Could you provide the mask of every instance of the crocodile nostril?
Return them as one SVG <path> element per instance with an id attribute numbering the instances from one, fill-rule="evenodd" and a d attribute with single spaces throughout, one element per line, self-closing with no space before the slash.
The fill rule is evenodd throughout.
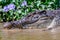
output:
<path id="1" fill-rule="evenodd" d="M 38 16 L 37 16 L 33 18 L 38 18 Z"/>

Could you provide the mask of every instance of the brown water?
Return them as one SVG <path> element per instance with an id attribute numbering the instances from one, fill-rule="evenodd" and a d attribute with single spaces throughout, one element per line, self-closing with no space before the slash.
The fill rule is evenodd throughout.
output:
<path id="1" fill-rule="evenodd" d="M 22 29 L 24 30 L 18 29 L 13 29 L 9 30 L 3 29 L 3 27 L 1 23 L 0 26 L 0 40 L 60 40 L 60 28 L 58 28 L 51 30 L 43 31 L 41 31 L 45 29 L 41 28 L 43 29 Z"/>

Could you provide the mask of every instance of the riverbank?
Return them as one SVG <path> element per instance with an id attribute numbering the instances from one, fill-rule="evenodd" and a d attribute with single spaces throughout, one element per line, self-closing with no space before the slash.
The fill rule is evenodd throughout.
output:
<path id="1" fill-rule="evenodd" d="M 8 29 L 3 29 L 3 23 L 0 23 L 0 40 L 60 40 L 60 27 L 58 27 L 52 30 L 42 31 L 45 29 L 47 28 L 35 29 L 14 29 L 6 30 Z"/>
<path id="2" fill-rule="evenodd" d="M 57 29 L 45 31 L 41 31 L 44 29 L 24 29 L 22 30 L 18 29 L 6 30 L 5 29 L 1 30 L 1 34 L 0 39 L 3 40 L 60 40 L 60 28 L 57 28 Z"/>

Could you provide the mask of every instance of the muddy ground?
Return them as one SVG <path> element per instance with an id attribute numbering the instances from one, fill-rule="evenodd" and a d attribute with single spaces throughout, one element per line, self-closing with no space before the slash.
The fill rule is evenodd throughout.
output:
<path id="1" fill-rule="evenodd" d="M 42 31 L 43 30 L 46 28 L 36 29 L 11 29 L 9 30 L 3 29 L 3 24 L 0 24 L 0 40 L 60 40 L 60 27 L 57 28 L 52 30 Z"/>

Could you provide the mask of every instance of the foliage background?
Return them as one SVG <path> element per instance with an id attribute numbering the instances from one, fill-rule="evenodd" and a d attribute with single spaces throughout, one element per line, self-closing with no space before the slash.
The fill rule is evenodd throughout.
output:
<path id="1" fill-rule="evenodd" d="M 59 2 L 60 4 L 59 0 L 0 0 L 0 22 L 13 21 L 18 20 L 22 18 L 28 14 L 30 12 L 32 12 L 36 10 L 53 10 L 58 8 L 59 6 Z M 11 3 L 15 5 L 15 10 L 10 10 L 7 12 L 3 12 L 4 5 L 5 6 L 11 4 Z M 27 5 L 28 6 L 21 6 L 23 1 L 26 1 Z"/>

